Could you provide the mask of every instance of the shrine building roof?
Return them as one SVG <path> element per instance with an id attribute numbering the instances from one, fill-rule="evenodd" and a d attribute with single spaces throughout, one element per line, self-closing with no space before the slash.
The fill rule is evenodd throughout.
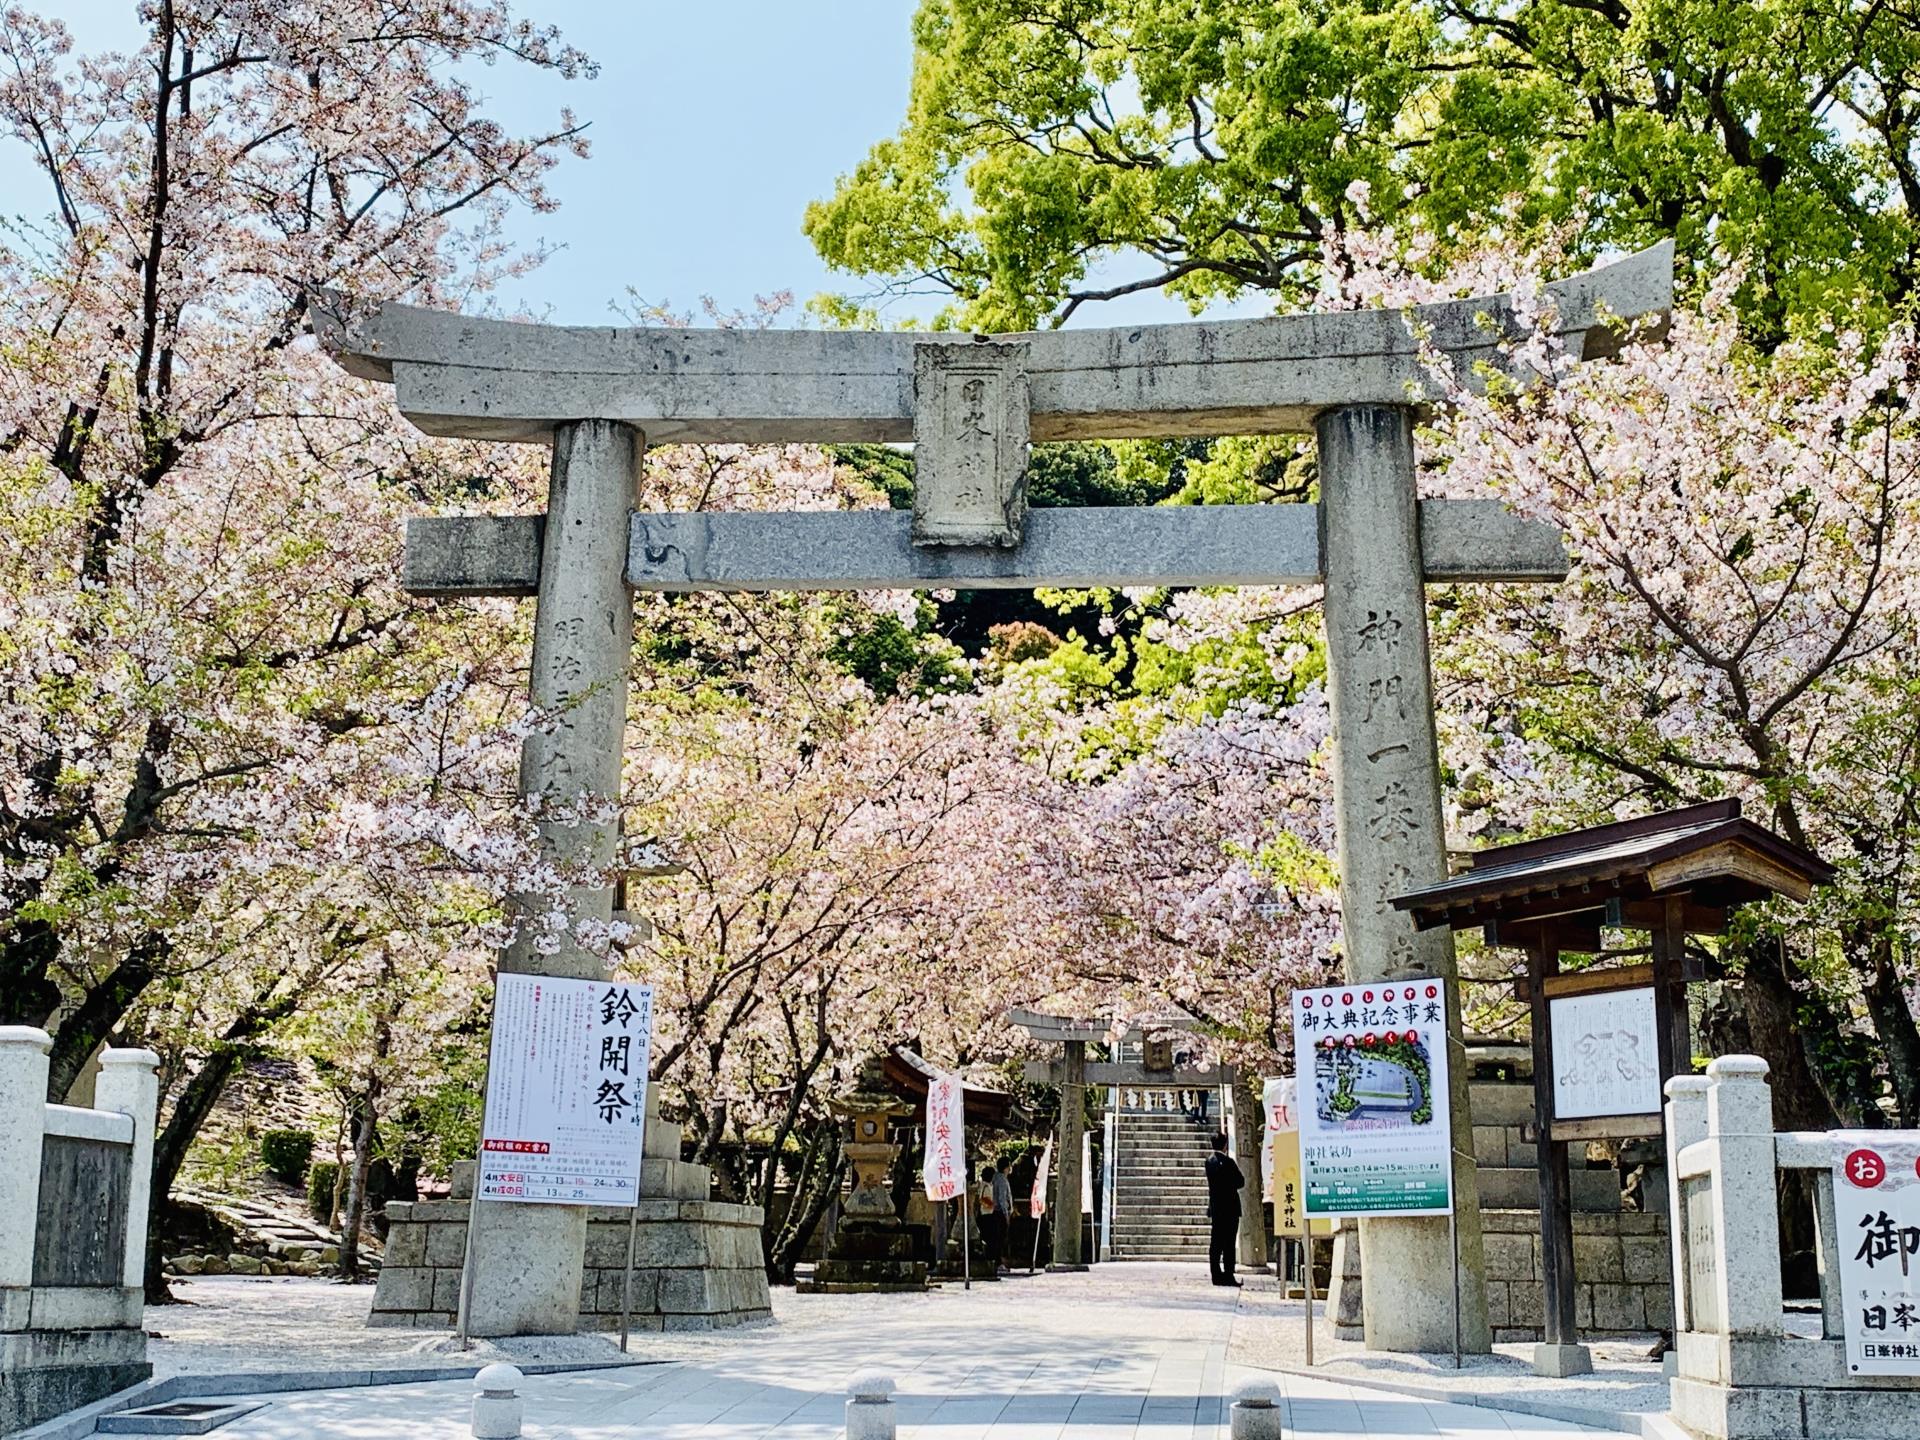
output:
<path id="1" fill-rule="evenodd" d="M 1469 857 L 1467 870 L 1444 881 L 1391 898 L 1393 906 L 1409 913 L 1417 930 L 1446 926 L 1463 929 L 1553 917 L 1577 917 L 1608 926 L 1644 928 L 1670 897 L 1685 897 L 1686 929 L 1708 934 L 1724 929 L 1726 912 L 1738 905 L 1779 895 L 1804 902 L 1815 885 L 1830 881 L 1835 871 L 1820 857 L 1740 815 L 1740 801 L 1731 798 L 1483 850 Z"/>
<path id="2" fill-rule="evenodd" d="M 915 1052 L 893 1045 L 882 1058 L 882 1070 L 887 1087 L 918 1110 L 924 1110 L 930 1082 L 942 1072 Z M 1014 1097 L 1006 1092 L 981 1088 L 969 1083 L 963 1088 L 963 1114 L 965 1123 L 998 1130 L 1016 1129 L 1020 1123 Z"/>

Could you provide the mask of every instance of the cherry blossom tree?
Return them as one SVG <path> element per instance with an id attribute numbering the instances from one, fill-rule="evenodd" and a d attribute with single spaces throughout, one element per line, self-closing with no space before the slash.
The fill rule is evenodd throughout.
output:
<path id="1" fill-rule="evenodd" d="M 1734 265 L 1697 304 L 1677 309 L 1665 338 L 1642 337 L 1609 363 L 1582 363 L 1551 337 L 1548 313 L 1529 302 L 1507 360 L 1528 384 L 1450 373 L 1436 356 L 1435 390 L 1444 401 L 1426 438 L 1428 474 L 1449 493 L 1491 493 L 1566 532 L 1575 567 L 1559 587 L 1485 587 L 1455 597 L 1444 613 L 1442 661 L 1456 682 L 1446 696 L 1458 719 L 1448 745 L 1462 779 L 1456 798 L 1466 825 L 1534 828 L 1721 795 L 1740 795 L 1755 815 L 1840 865 L 1840 878 L 1805 915 L 1773 911 L 1729 953 L 1745 983 L 1744 1026 L 1793 1082 L 1780 1087 L 1796 1124 L 1877 1123 L 1883 1082 L 1899 1124 L 1920 1120 L 1920 1032 L 1914 1016 L 1915 750 L 1920 724 L 1912 678 L 1920 653 L 1920 347 L 1905 327 L 1872 338 L 1837 332 L 1762 354 L 1746 344 L 1729 300 L 1741 279 Z M 1863 1077 L 1846 1073 L 1845 1011 L 1857 1006 L 1879 1042 Z M 1538 269 L 1496 256 L 1490 266 L 1525 299 L 1538 296 Z M 1794 969 L 1823 979 L 1817 994 L 1795 979 Z"/>
<path id="2" fill-rule="evenodd" d="M 0 124 L 35 156 L 48 182 L 53 223 L 1 250 L 0 521 L 6 528 L 0 794 L 0 1009 L 8 1020 L 53 1025 L 56 1098 L 152 983 L 186 962 L 180 940 L 229 879 L 305 862 L 344 786 L 410 768 L 416 792 L 432 797 L 478 725 L 462 698 L 497 711 L 514 619 L 496 614 L 493 633 L 452 633 L 394 585 L 398 516 L 491 473 L 484 486 L 511 500 L 529 469 L 403 434 L 386 404 L 335 376 L 305 337 L 305 303 L 318 284 L 374 297 L 469 300 L 521 258 L 496 239 L 508 205 L 549 205 L 542 180 L 558 155 L 584 147 L 570 116 L 532 137 L 513 136 L 481 114 L 461 64 L 498 58 L 577 75 L 586 59 L 496 3 L 351 0 L 324 8 L 150 0 L 138 52 L 73 57 L 65 28 L 18 5 L 0 11 Z M 438 740 L 442 779 L 414 763 Z"/>

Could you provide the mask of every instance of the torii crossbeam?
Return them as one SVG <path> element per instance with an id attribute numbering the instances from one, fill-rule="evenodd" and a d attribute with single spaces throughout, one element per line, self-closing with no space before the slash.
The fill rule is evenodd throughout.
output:
<path id="1" fill-rule="evenodd" d="M 1518 332 L 1514 304 L 1498 296 L 1420 307 L 1412 318 L 1376 311 L 997 336 L 824 331 L 596 329 L 526 325 L 387 304 L 361 317 L 317 308 L 315 330 L 351 374 L 393 384 L 400 411 L 428 434 L 552 445 L 553 462 L 546 516 L 415 519 L 409 526 L 406 584 L 420 594 L 537 595 L 532 699 L 561 719 L 527 738 L 520 782 L 528 795 L 609 800 L 618 796 L 634 591 L 1324 583 L 1345 959 L 1350 979 L 1454 975 L 1448 934 L 1415 931 L 1388 899 L 1447 876 L 1423 586 L 1429 581 L 1553 581 L 1567 571 L 1559 535 L 1486 502 L 1417 501 L 1412 431 L 1423 367 L 1415 330 L 1464 372 L 1510 363 L 1498 342 Z M 1320 505 L 1026 511 L 1025 474 L 1029 440 L 1289 433 L 1317 435 Z M 634 513 L 640 462 L 646 443 L 911 441 L 917 454 L 915 510 L 786 515 Z M 475 1208 L 469 1334 L 555 1333 L 575 1327 L 585 1212 L 495 1203 Z M 1444 1351 L 1453 1341 L 1445 1222 L 1387 1218 L 1363 1223 L 1366 1340 L 1375 1349 Z M 1545 300 L 1570 348 L 1589 358 L 1611 352 L 1621 323 L 1664 314 L 1671 303 L 1670 245 L 1550 285 Z M 1461 1322 L 1469 1350 L 1489 1347 L 1463 1055 L 1454 1061 Z M 523 937 L 501 959 L 503 970 L 598 976 L 600 961 L 570 940 L 542 955 Z M 548 826 L 551 853 L 606 864 L 616 837 L 604 823 Z M 576 892 L 577 916 L 607 918 L 611 890 Z M 1459 1044 L 1458 996 L 1449 985 L 1451 1036 Z"/>

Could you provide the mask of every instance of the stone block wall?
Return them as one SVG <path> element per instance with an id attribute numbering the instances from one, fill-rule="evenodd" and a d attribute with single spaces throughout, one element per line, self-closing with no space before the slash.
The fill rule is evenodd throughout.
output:
<path id="1" fill-rule="evenodd" d="M 771 1318 L 770 1297 L 761 1252 L 761 1211 L 755 1207 L 692 1199 L 646 1198 L 637 1207 L 630 1321 L 634 1330 L 701 1330 L 738 1325 Z M 470 1200 L 388 1203 L 389 1236 L 369 1323 L 378 1326 L 448 1329 L 454 1326 L 458 1310 Z M 597 1207 L 590 1210 L 579 1320 L 581 1330 L 618 1329 L 628 1237 L 628 1210 Z"/>
<path id="2" fill-rule="evenodd" d="M 630 1309 L 632 1330 L 706 1330 L 771 1319 L 770 1295 L 761 1251 L 762 1211 L 757 1207 L 710 1201 L 712 1182 L 709 1168 L 680 1160 L 681 1130 L 649 1114 L 645 1136 L 634 1240 Z M 389 1203 L 385 1209 L 389 1230 L 369 1325 L 450 1330 L 457 1322 L 471 1198 Z M 631 1213 L 624 1208 L 590 1207 L 578 1323 L 581 1330 L 618 1329 Z M 472 1195 L 471 1165 L 454 1167 L 455 1197 Z"/>
<path id="3" fill-rule="evenodd" d="M 1672 1328 L 1672 1273 L 1667 1224 L 1664 1215 L 1618 1211 L 1574 1214 L 1575 1323 L 1582 1333 L 1598 1335 L 1641 1333 Z M 1544 1295 L 1541 1274 L 1541 1239 L 1538 1210 L 1483 1210 L 1481 1215 L 1485 1250 L 1489 1317 L 1496 1342 L 1536 1341 L 1542 1338 Z"/>

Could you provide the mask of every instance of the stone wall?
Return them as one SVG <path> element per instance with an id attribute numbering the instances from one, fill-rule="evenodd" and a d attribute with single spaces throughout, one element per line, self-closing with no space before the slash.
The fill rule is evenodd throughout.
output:
<path id="1" fill-rule="evenodd" d="M 108 1049 L 101 1055 L 92 1108 L 46 1104 L 51 1037 L 31 1027 L 0 1027 L 0 1252 L 0 1434 L 8 1434 L 136 1383 L 150 1375 L 143 1322 L 143 1279 L 152 1146 L 158 1090 L 158 1057 L 149 1051 Z"/>
<path id="2" fill-rule="evenodd" d="M 1544 1295 L 1541 1274 L 1541 1238 L 1531 1084 L 1473 1081 L 1470 1091 L 1487 1283 L 1489 1324 L 1496 1342 L 1528 1342 L 1542 1339 Z M 1619 1174 L 1612 1168 L 1586 1164 L 1586 1146 L 1571 1146 L 1576 1326 L 1585 1335 L 1661 1332 L 1673 1326 L 1672 1268 L 1663 1171 L 1641 1193 L 1660 1208 L 1649 1212 L 1623 1210 Z M 1331 1306 L 1341 1338 L 1360 1339 L 1359 1273 L 1365 1256 L 1356 1263 L 1351 1242 L 1337 1252 L 1348 1273 L 1336 1277 Z"/>
<path id="3" fill-rule="evenodd" d="M 704 1330 L 770 1319 L 770 1296 L 761 1253 L 761 1211 L 754 1207 L 697 1199 L 645 1198 L 638 1204 L 631 1305 L 633 1330 Z M 369 1323 L 376 1326 L 452 1329 L 457 1315 L 470 1200 L 389 1203 L 387 1248 Z M 579 1324 L 582 1330 L 618 1329 L 630 1214 L 626 1209 L 594 1207 L 590 1212 Z"/>
<path id="4" fill-rule="evenodd" d="M 1666 1330 L 1672 1327 L 1672 1273 L 1667 1224 L 1664 1215 L 1618 1211 L 1574 1213 L 1575 1324 L 1583 1334 L 1624 1334 Z M 1496 1342 L 1536 1341 L 1542 1337 L 1544 1299 L 1541 1272 L 1541 1237 L 1538 1210 L 1482 1210 L 1489 1314 Z"/>

